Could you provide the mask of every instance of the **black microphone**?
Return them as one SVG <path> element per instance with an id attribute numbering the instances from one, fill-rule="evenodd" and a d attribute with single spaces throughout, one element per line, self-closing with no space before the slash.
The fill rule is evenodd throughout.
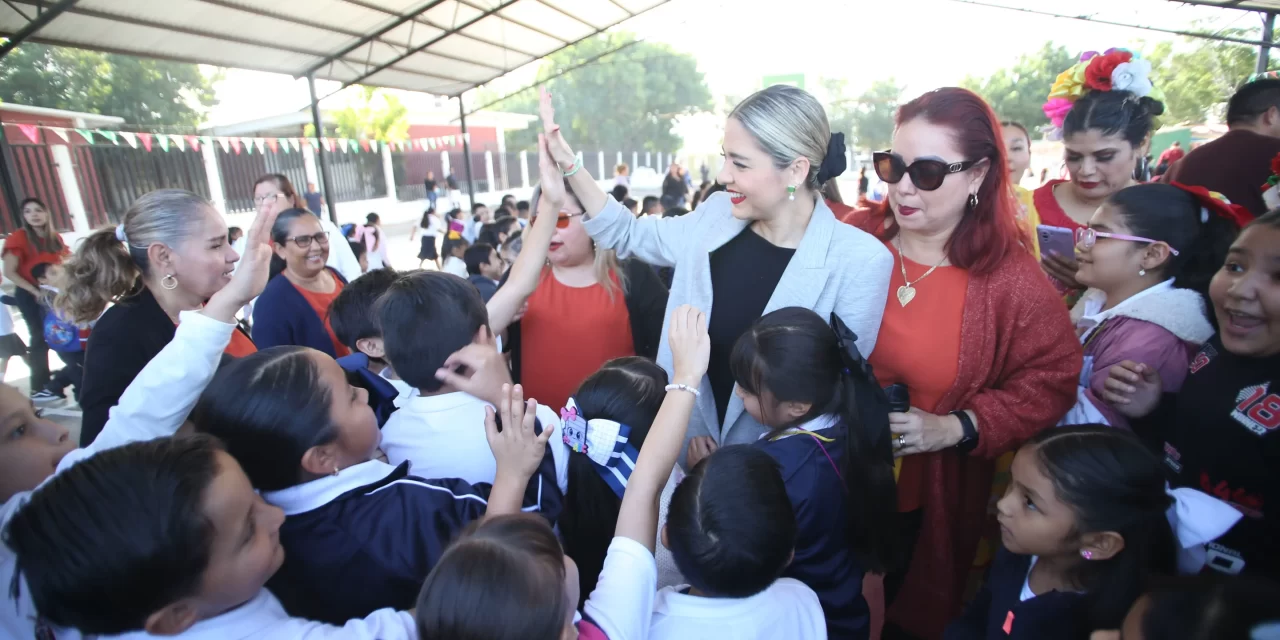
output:
<path id="1" fill-rule="evenodd" d="M 884 390 L 889 402 L 889 408 L 890 412 L 894 412 L 905 413 L 909 411 L 910 407 L 909 391 L 906 385 L 902 383 L 896 383 L 885 388 Z"/>

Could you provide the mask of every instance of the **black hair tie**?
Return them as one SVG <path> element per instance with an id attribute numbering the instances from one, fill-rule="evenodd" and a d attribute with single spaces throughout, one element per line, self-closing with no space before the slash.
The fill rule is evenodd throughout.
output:
<path id="1" fill-rule="evenodd" d="M 837 132 L 831 135 L 826 154 L 819 168 L 817 175 L 817 182 L 821 185 L 833 178 L 843 174 L 848 166 L 846 155 L 845 134 Z"/>

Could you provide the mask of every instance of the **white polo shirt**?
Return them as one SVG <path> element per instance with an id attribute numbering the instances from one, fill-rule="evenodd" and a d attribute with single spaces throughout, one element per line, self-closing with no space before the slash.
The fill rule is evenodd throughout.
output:
<path id="1" fill-rule="evenodd" d="M 664 588 L 656 594 L 648 640 L 719 640 L 729 638 L 741 640 L 788 638 L 808 640 L 825 639 L 827 635 L 825 618 L 819 601 L 813 590 L 799 581 L 781 577 L 761 593 L 745 598 L 711 598 L 684 594 L 685 586 Z"/>

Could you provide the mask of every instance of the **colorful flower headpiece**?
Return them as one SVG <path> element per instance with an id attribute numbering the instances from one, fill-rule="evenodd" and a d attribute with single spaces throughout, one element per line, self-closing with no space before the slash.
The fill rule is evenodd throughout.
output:
<path id="1" fill-rule="evenodd" d="M 1280 183 L 1280 154 L 1277 154 L 1270 162 L 1271 175 L 1261 187 L 1262 191 L 1268 191 Z"/>
<path id="2" fill-rule="evenodd" d="M 1152 64 L 1135 53 L 1125 49 L 1112 48 L 1101 54 L 1095 51 L 1083 53 L 1076 64 L 1059 74 L 1050 91 L 1047 102 L 1043 106 L 1044 113 L 1050 119 L 1052 127 L 1050 134 L 1051 139 L 1060 139 L 1062 126 L 1075 101 L 1090 90 L 1103 91 L 1121 90 L 1130 92 L 1139 97 L 1150 97 L 1163 102 L 1163 94 L 1155 88 L 1150 78 Z"/>

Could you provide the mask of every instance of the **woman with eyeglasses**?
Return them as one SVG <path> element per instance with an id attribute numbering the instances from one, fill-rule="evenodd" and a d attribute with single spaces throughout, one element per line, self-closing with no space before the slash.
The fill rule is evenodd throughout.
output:
<path id="1" fill-rule="evenodd" d="M 259 178 L 253 185 L 253 196 L 256 210 L 260 213 L 273 209 L 276 214 L 292 208 L 306 209 L 305 201 L 297 192 L 287 177 L 281 174 L 267 174 Z M 332 267 L 348 281 L 358 278 L 363 272 L 358 260 L 347 242 L 335 242 L 330 250 L 327 266 Z M 330 238 L 336 240 L 344 237 L 340 229 L 330 220 L 319 212 L 312 212 L 317 218 L 323 230 L 327 232 Z"/>
<path id="2" fill-rule="evenodd" d="M 326 266 L 332 244 L 342 245 L 346 242 L 324 230 L 316 216 L 305 209 L 293 208 L 279 213 L 271 232 L 275 255 L 272 259 L 271 279 L 254 305 L 253 316 L 253 337 L 260 348 L 288 345 L 310 347 L 337 358 L 349 355 L 349 349 L 338 340 L 329 323 L 328 308 L 347 283 L 336 269 Z"/>
<path id="3" fill-rule="evenodd" d="M 225 219 L 208 201 L 193 193 L 180 190 L 157 190 L 139 197 L 125 213 L 119 226 L 97 230 L 82 241 L 64 267 L 65 286 L 54 304 L 81 327 L 94 322 L 86 350 L 80 404 L 83 412 L 80 442 L 83 447 L 93 442 L 107 421 L 108 413 L 135 377 L 173 339 L 181 312 L 199 309 L 229 282 L 240 256 L 230 245 Z M 225 353 L 238 358 L 257 351 L 247 332 L 235 331 Z"/>
<path id="4" fill-rule="evenodd" d="M 1077 281 L 1088 288 L 1071 313 L 1084 351 L 1084 370 L 1080 378 L 1077 404 L 1060 423 L 1129 426 L 1128 419 L 1105 398 L 1105 384 L 1111 367 L 1125 361 L 1141 362 L 1160 374 L 1166 394 L 1179 392 L 1193 356 L 1214 333 L 1207 295 L 1210 281 L 1223 263 L 1241 227 L 1250 217 L 1246 210 L 1211 196 L 1205 188 L 1146 183 L 1123 189 L 1109 198 L 1076 234 Z"/>
<path id="5" fill-rule="evenodd" d="M 839 222 L 821 196 L 822 185 L 844 172 L 846 164 L 843 134 L 832 134 L 825 111 L 813 96 L 795 87 L 777 85 L 757 92 L 737 105 L 726 122 L 723 144 L 726 159 L 716 179 L 727 191 L 706 197 L 693 212 L 681 216 L 636 218 L 601 189 L 576 157 L 556 124 L 549 96 L 543 96 L 542 117 L 551 153 L 583 207 L 582 227 L 596 244 L 659 268 L 675 267 L 667 311 L 688 303 L 708 314 L 711 352 L 708 374 L 699 384 L 698 408 L 689 427 L 686 466 L 720 445 L 756 442 L 768 429 L 752 418 L 736 388 L 729 360 L 735 343 L 755 320 L 771 310 L 794 306 L 812 309 L 824 318 L 835 312 L 855 331 L 859 352 L 869 354 L 875 348 L 893 259 L 882 244 L 864 232 Z M 663 340 L 657 352 L 657 363 L 672 373 L 671 351 Z"/>
<path id="6" fill-rule="evenodd" d="M 1018 226 L 1000 124 L 988 105 L 972 91 L 945 87 L 925 94 L 899 108 L 891 150 L 873 154 L 876 175 L 888 185 L 886 201 L 851 221 L 880 239 L 894 257 L 877 347 L 869 358 L 880 384 L 904 383 L 909 390 L 910 410 L 889 414 L 896 456 L 901 460 L 898 479 L 898 505 L 911 554 L 902 570 L 885 577 L 885 594 L 889 609 L 885 637 L 939 637 L 946 623 L 959 613 L 966 578 L 981 536 L 997 457 L 1016 448 L 1037 432 L 1054 425 L 1073 404 L 1082 355 L 1064 305 L 1037 265 Z"/>
<path id="7" fill-rule="evenodd" d="M 584 209 L 571 184 L 565 181 L 548 156 L 542 179 L 530 202 L 535 215 L 519 258 L 488 303 L 491 327 L 496 334 L 507 328 L 506 348 L 510 348 L 513 379 L 524 385 L 526 395 L 548 406 L 561 408 L 582 382 L 611 359 L 639 355 L 653 360 L 657 356 L 669 293 L 650 266 L 635 260 L 619 260 L 615 252 L 597 245 L 587 234 L 582 221 Z M 543 197 L 553 180 L 561 183 L 564 196 Z M 526 307 L 519 321 L 513 320 L 522 304 Z M 563 201 L 563 206 L 552 208 L 550 200 Z"/>

